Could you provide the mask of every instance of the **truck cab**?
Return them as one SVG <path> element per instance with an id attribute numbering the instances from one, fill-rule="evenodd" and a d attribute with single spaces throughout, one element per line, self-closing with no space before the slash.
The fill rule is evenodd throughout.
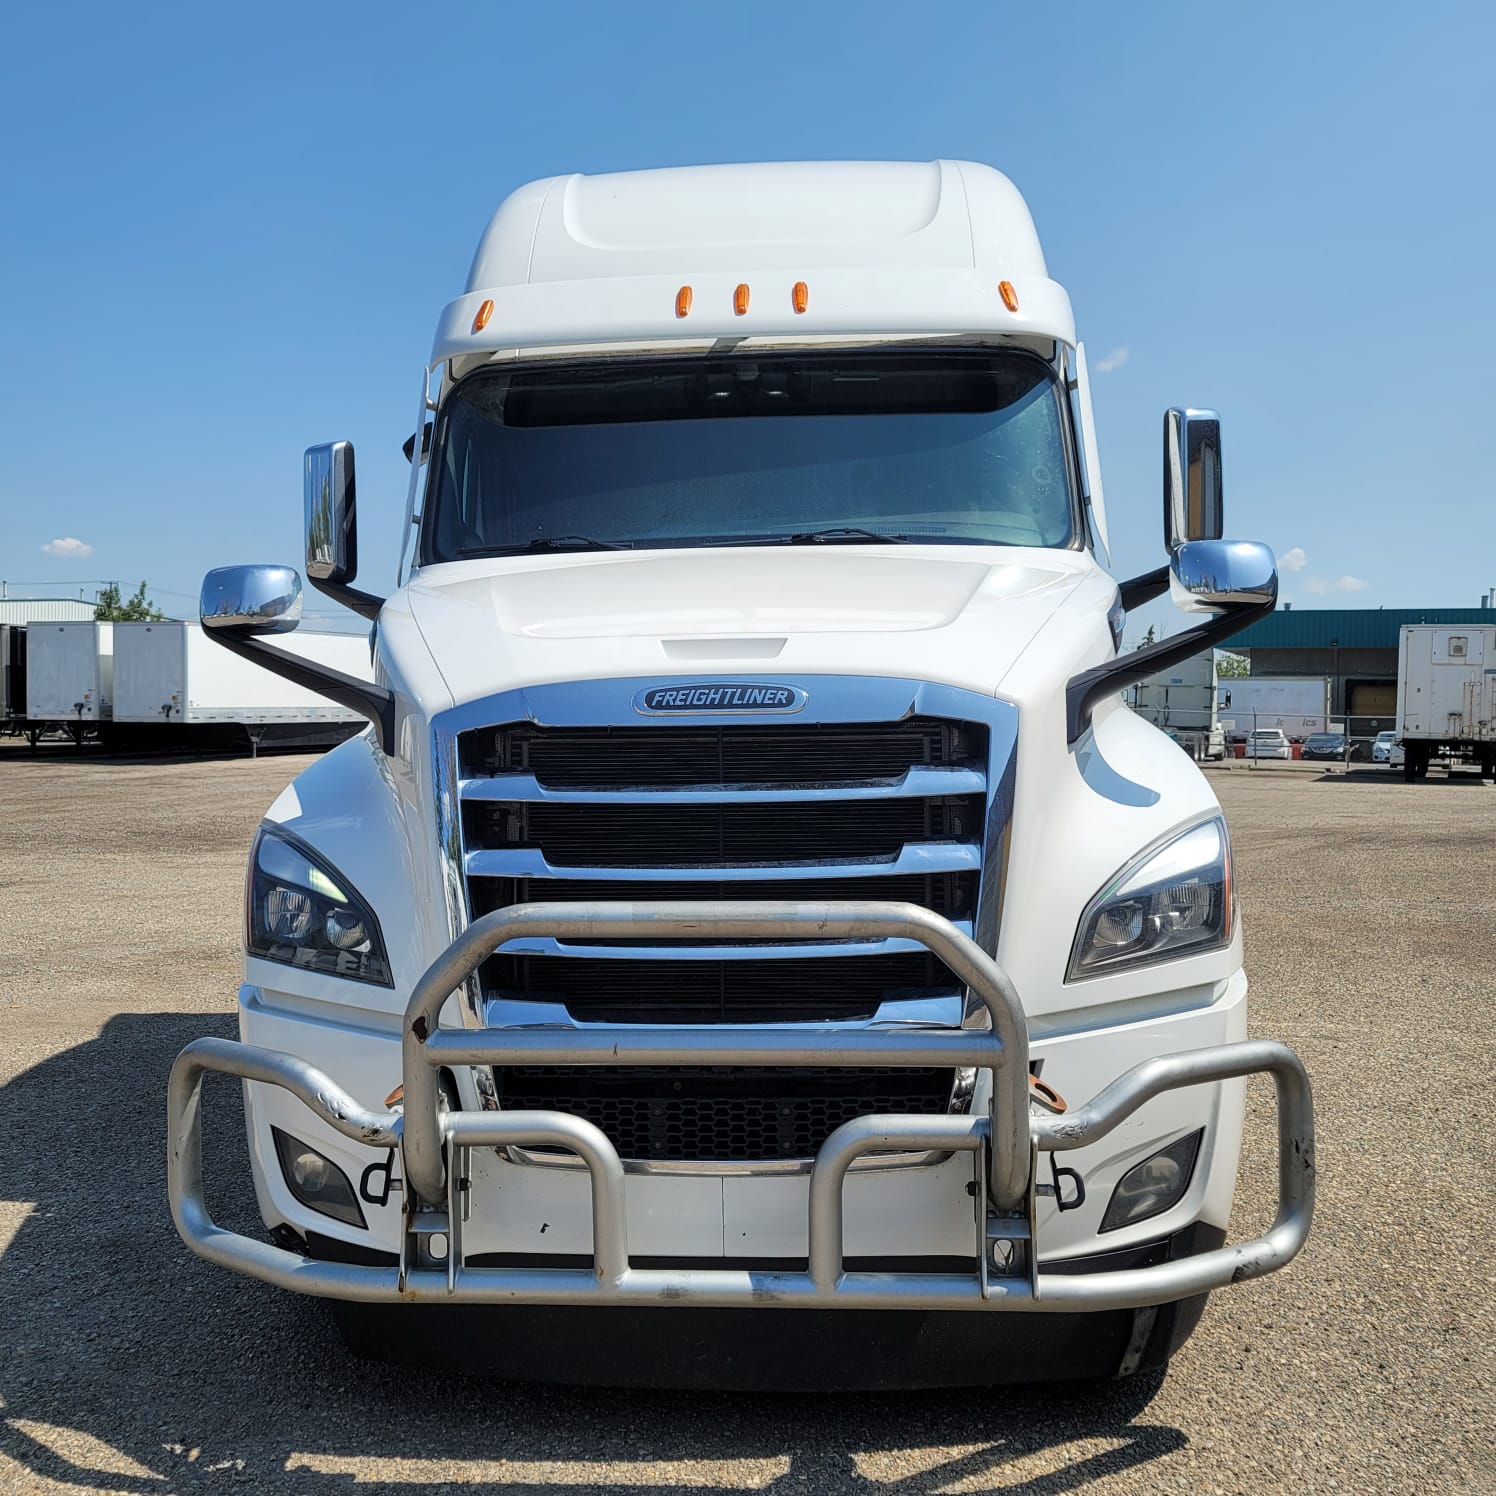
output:
<path id="1" fill-rule="evenodd" d="M 203 1039 L 182 1053 L 171 1081 L 171 1204 L 187 1245 L 223 1266 L 330 1301 L 355 1350 L 525 1376 L 750 1385 L 964 1383 L 1123 1374 L 1164 1363 L 1193 1327 L 1208 1291 L 1282 1267 L 1303 1243 L 1313 1208 L 1313 1130 L 1307 1079 L 1290 1050 L 1248 1038 L 1241 935 L 1226 823 L 1200 770 L 1120 700 L 1124 688 L 1225 638 L 1274 606 L 1277 572 L 1266 546 L 1222 540 L 1219 421 L 1184 408 L 1165 415 L 1164 566 L 1121 583 L 1108 572 L 1107 522 L 1083 346 L 1019 191 L 989 166 L 943 161 L 722 166 L 545 179 L 510 194 L 480 240 L 465 289 L 443 310 L 420 383 L 399 585 L 385 597 L 358 589 L 354 457 L 347 442 L 310 449 L 305 466 L 309 581 L 371 620 L 376 681 L 359 681 L 275 647 L 299 617 L 302 578 L 289 567 L 226 567 L 205 579 L 201 620 L 221 644 L 360 710 L 371 726 L 302 773 L 268 809 L 250 856 L 239 1043 Z M 243 1077 L 253 1181 L 269 1242 L 223 1231 L 201 1200 L 200 1086 L 208 1069 Z M 1248 1073 L 1272 1073 L 1279 1097 L 1280 1208 L 1266 1236 L 1226 1247 Z M 1181 635 L 1119 655 L 1127 611 L 1167 591 L 1196 619 Z"/>

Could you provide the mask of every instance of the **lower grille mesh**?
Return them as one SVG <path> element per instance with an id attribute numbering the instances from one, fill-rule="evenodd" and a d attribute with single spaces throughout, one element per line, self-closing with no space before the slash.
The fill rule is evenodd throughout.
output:
<path id="1" fill-rule="evenodd" d="M 812 1157 L 833 1129 L 857 1117 L 874 1113 L 944 1114 L 948 1109 L 951 1073 L 942 1069 L 756 1068 L 638 1068 L 532 1066 L 496 1071 L 501 1109 L 561 1109 L 594 1123 L 606 1133 L 624 1158 L 657 1161 L 758 1162 Z"/>

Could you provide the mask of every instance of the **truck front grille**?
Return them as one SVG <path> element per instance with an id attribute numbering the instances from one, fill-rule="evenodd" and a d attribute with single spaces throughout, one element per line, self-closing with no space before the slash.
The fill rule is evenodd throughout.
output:
<path id="1" fill-rule="evenodd" d="M 900 1070 L 828 1068 L 623 1068 L 516 1067 L 503 1073 L 502 1106 L 514 1108 L 560 1109 L 598 1125 L 627 1159 L 662 1161 L 699 1160 L 738 1162 L 810 1158 L 835 1128 L 871 1111 L 939 1115 L 949 1110 L 950 1072 L 934 1068 Z"/>
<path id="2" fill-rule="evenodd" d="M 816 723 L 797 719 L 755 724 L 555 727 L 526 722 L 467 730 L 458 737 L 462 844 L 472 916 L 515 903 L 578 900 L 892 900 L 922 904 L 972 932 L 978 917 L 988 801 L 989 729 L 984 722 L 911 715 L 894 722 Z M 479 973 L 484 995 L 513 1004 L 547 1004 L 579 1023 L 705 1024 L 855 1022 L 873 1019 L 884 1004 L 962 998 L 961 984 L 935 957 L 910 943 L 699 942 L 681 959 L 648 942 L 528 940 L 491 956 Z M 494 1072 L 501 1107 L 560 1109 L 598 1123 L 628 1159 L 727 1162 L 808 1158 L 840 1123 L 873 1112 L 944 1112 L 951 1101 L 952 1072 L 848 1069 L 514 1067 Z"/>

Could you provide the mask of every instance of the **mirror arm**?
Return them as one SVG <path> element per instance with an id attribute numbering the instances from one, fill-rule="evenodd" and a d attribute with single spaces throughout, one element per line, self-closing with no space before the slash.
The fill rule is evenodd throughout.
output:
<path id="1" fill-rule="evenodd" d="M 1144 573 L 1118 585 L 1122 606 L 1128 612 L 1162 595 L 1169 589 L 1170 567 L 1166 564 L 1154 570 Z"/>
<path id="2" fill-rule="evenodd" d="M 1072 748 L 1090 726 L 1092 710 L 1098 701 L 1221 642 L 1271 613 L 1276 606 L 1276 597 L 1264 603 L 1234 607 L 1194 627 L 1073 676 L 1066 690 L 1067 742 Z"/>
<path id="3" fill-rule="evenodd" d="M 270 646 L 255 636 L 221 628 L 204 630 L 215 642 L 257 665 L 296 684 L 328 698 L 368 719 L 375 726 L 380 747 L 387 756 L 394 755 L 395 697 L 389 689 Z"/>
<path id="4" fill-rule="evenodd" d="M 342 583 L 324 580 L 308 575 L 308 580 L 312 586 L 334 601 L 349 608 L 356 613 L 372 621 L 376 619 L 385 599 Z"/>

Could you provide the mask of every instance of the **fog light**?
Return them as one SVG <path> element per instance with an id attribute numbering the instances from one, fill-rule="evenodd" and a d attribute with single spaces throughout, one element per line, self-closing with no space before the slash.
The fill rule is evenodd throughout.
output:
<path id="1" fill-rule="evenodd" d="M 338 1166 L 315 1149 L 272 1125 L 272 1134 L 284 1178 L 293 1196 L 312 1210 L 361 1229 L 366 1229 L 366 1223 L 351 1182 Z"/>
<path id="2" fill-rule="evenodd" d="M 1202 1128 L 1176 1141 L 1133 1167 L 1118 1181 L 1099 1228 L 1099 1232 L 1106 1232 L 1156 1216 L 1176 1205 L 1188 1190 L 1203 1134 Z"/>

